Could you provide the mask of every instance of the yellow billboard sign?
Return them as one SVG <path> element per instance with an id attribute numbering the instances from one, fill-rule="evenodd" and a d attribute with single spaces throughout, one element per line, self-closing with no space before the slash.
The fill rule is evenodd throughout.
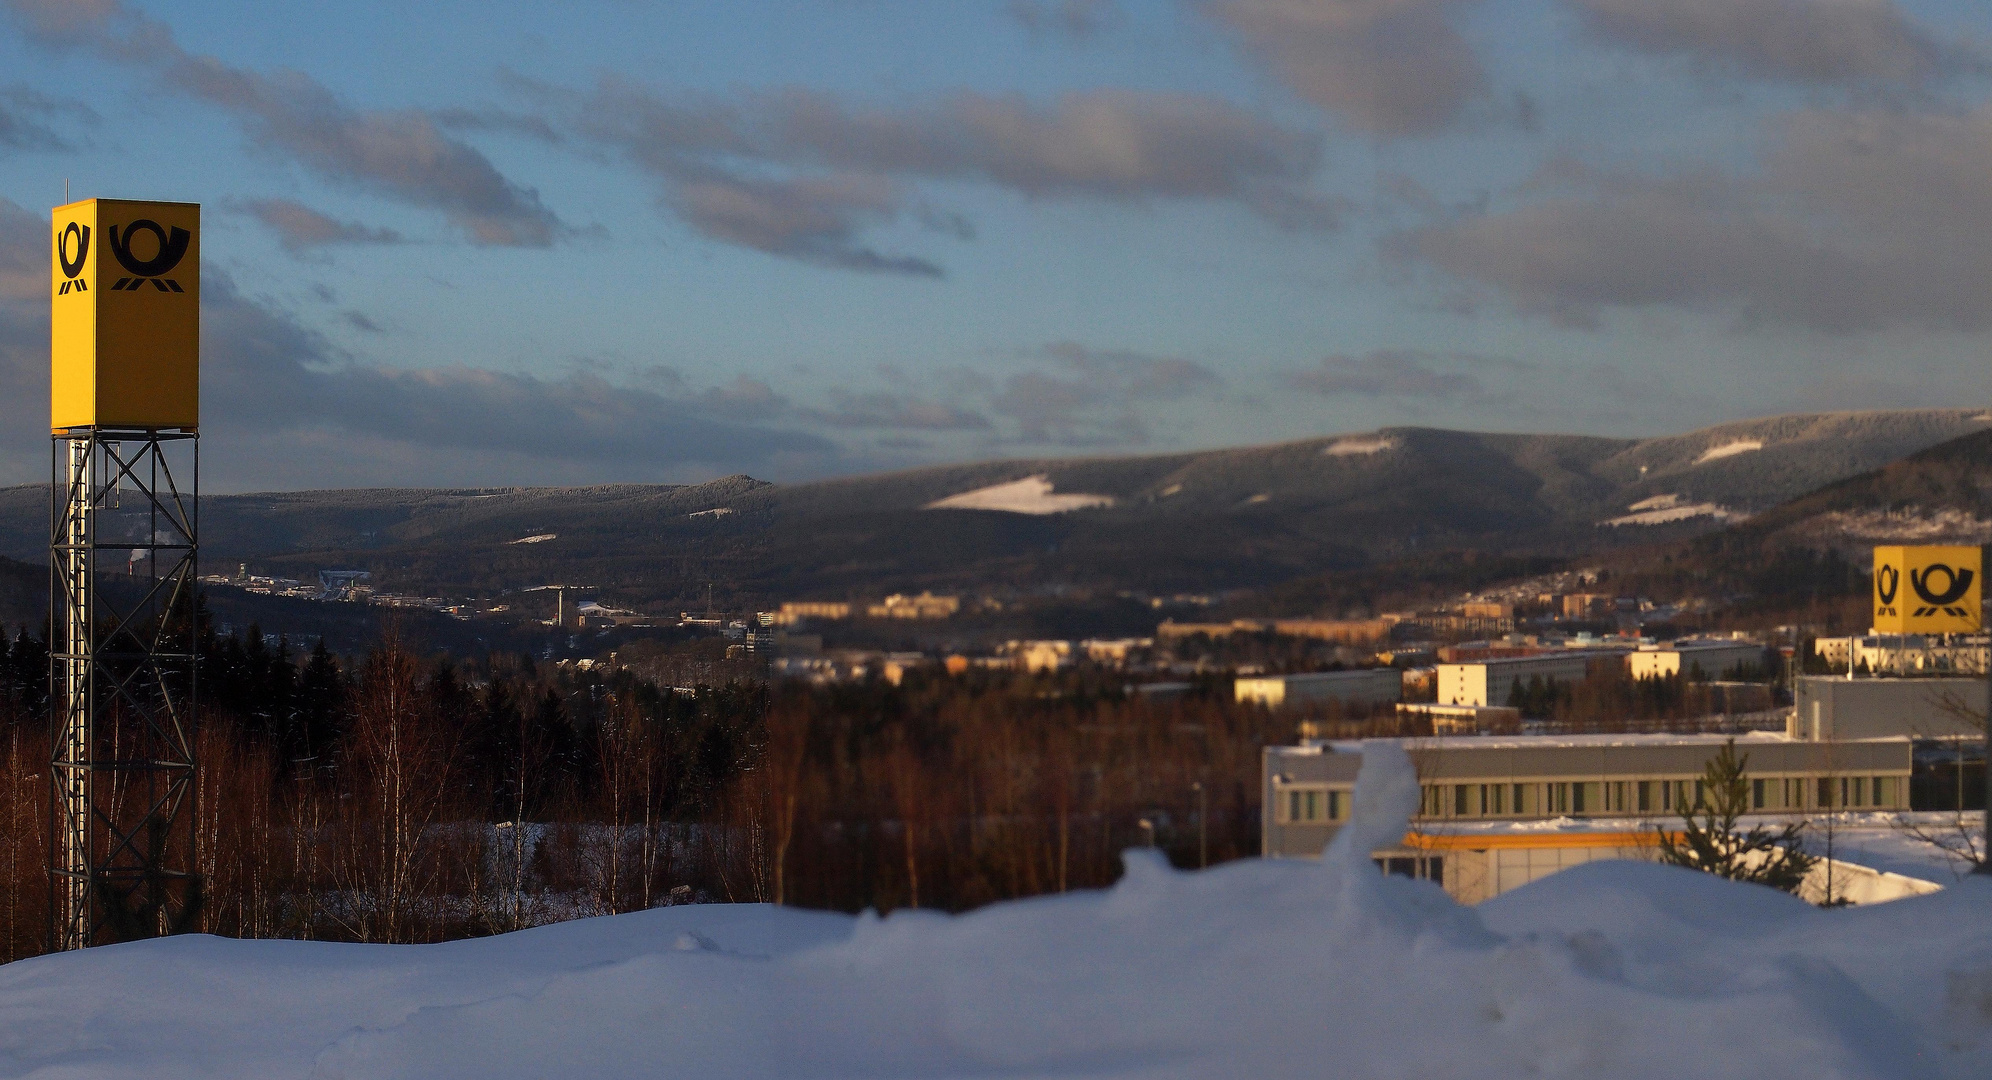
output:
<path id="1" fill-rule="evenodd" d="M 200 229 L 198 204 L 91 199 L 56 208 L 52 213 L 51 428 L 56 431 L 82 427 L 195 429 L 198 423 Z"/>
<path id="2" fill-rule="evenodd" d="M 1982 553 L 1978 546 L 1879 546 L 1874 549 L 1874 628 L 1881 633 L 1944 633 L 1977 632 L 1981 627 Z"/>

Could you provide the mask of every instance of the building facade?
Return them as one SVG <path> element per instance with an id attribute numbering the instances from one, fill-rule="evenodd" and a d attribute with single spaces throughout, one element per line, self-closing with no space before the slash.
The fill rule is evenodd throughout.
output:
<path id="1" fill-rule="evenodd" d="M 1383 704 L 1401 701 L 1404 675 L 1393 667 L 1341 671 L 1237 678 L 1234 683 L 1235 700 L 1242 703 L 1256 703 L 1275 708 L 1335 700 L 1351 703 Z"/>
<path id="2" fill-rule="evenodd" d="M 1475 662 L 1439 664 L 1437 702 L 1450 705 L 1497 706 L 1506 705 L 1517 681 L 1525 683 L 1535 678 L 1567 684 L 1581 681 L 1587 676 L 1589 663 L 1598 655 L 1589 651 L 1548 653 L 1525 657 L 1489 659 Z"/>
<path id="3" fill-rule="evenodd" d="M 1395 870 L 1438 881 L 1463 902 L 1476 902 L 1565 866 L 1605 858 L 1650 857 L 1657 829 L 1704 802 L 1703 772 L 1728 735 L 1588 735 L 1405 740 L 1421 781 L 1422 802 L 1401 845 L 1373 853 L 1379 860 L 1409 860 Z M 1751 814 L 1785 815 L 1840 811 L 1895 811 L 1908 809 L 1913 743 L 1905 738 L 1808 742 L 1768 732 L 1734 736 L 1739 754 L 1745 756 Z M 1360 743 L 1312 742 L 1263 750 L 1262 852 L 1269 857 L 1317 857 L 1351 816 L 1354 785 L 1362 760 Z"/>
<path id="4" fill-rule="evenodd" d="M 1987 681 L 1982 678 L 1849 678 L 1842 676 L 1803 676 L 1796 681 L 1796 706 L 1786 727 L 1789 738 L 1814 741 L 1895 737 L 1924 738 L 1982 738 L 1989 696 Z"/>
<path id="5" fill-rule="evenodd" d="M 1400 719 L 1424 719 L 1432 725 L 1432 733 L 1437 736 L 1483 734 L 1500 731 L 1514 731 L 1519 729 L 1522 719 L 1519 709 L 1508 706 L 1451 705 L 1436 703 L 1400 703 L 1396 710 Z"/>
<path id="6" fill-rule="evenodd" d="M 1735 642 L 1683 642 L 1672 645 L 1644 646 L 1626 655 L 1629 672 L 1634 679 L 1661 678 L 1684 674 L 1692 676 L 1697 672 L 1704 680 L 1719 680 L 1727 672 L 1739 668 L 1759 668 L 1764 665 L 1765 647 L 1755 642 L 1739 641 Z"/>

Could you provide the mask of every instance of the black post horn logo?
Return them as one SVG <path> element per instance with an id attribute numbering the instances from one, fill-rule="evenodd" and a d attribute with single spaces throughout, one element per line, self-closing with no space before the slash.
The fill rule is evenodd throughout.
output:
<path id="1" fill-rule="evenodd" d="M 1892 616 L 1898 614 L 1894 606 L 1900 583 L 1900 571 L 1894 566 L 1880 566 L 1875 571 L 1875 582 L 1877 597 L 1879 601 L 1877 616 Z"/>
<path id="2" fill-rule="evenodd" d="M 58 287 L 58 296 L 73 291 L 88 291 L 87 281 L 77 279 L 87 263 L 91 237 L 90 226 L 71 221 L 57 239 L 57 258 L 66 279 Z M 70 251 L 73 244 L 76 255 L 71 259 Z"/>
<path id="3" fill-rule="evenodd" d="M 1911 585 L 1917 595 L 1927 606 L 1920 607 L 1913 612 L 1912 617 L 1922 617 L 1936 614 L 1940 608 L 1944 614 L 1955 616 L 1969 616 L 1969 610 L 1956 604 L 1966 593 L 1974 581 L 1974 572 L 1968 568 L 1954 569 L 1942 563 L 1934 563 L 1919 572 L 1913 569 L 1909 573 Z M 1943 576 L 1942 588 L 1938 587 L 1937 576 L 1940 572 Z"/>
<path id="4" fill-rule="evenodd" d="M 150 219 L 138 219 L 127 225 L 121 238 L 117 225 L 107 226 L 107 235 L 110 248 L 118 263 L 134 277 L 121 278 L 111 286 L 112 291 L 138 290 L 148 279 L 159 292 L 185 292 L 176 280 L 160 276 L 174 270 L 184 257 L 191 239 L 190 232 L 175 226 L 169 232 Z M 157 252 L 151 259 L 141 260 L 134 257 L 130 249 L 131 239 L 142 230 L 152 233 L 157 241 Z"/>

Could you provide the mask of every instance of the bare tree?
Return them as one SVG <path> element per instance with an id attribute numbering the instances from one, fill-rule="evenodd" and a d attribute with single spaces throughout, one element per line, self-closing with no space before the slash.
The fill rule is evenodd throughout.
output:
<path id="1" fill-rule="evenodd" d="M 766 722 L 766 735 L 757 769 L 768 809 L 769 863 L 773 902 L 780 905 L 788 901 L 786 867 L 788 855 L 794 836 L 812 715 L 808 699 L 778 701 L 770 708 Z"/>
<path id="2" fill-rule="evenodd" d="M 348 930 L 363 941 L 411 941 L 416 905 L 433 870 L 423 860 L 425 832 L 440 819 L 455 754 L 455 734 L 425 707 L 414 655 L 391 636 L 367 656 L 356 691 L 352 730 L 344 758 L 354 797 L 342 823 L 349 848 L 344 865 L 348 903 L 339 913 Z"/>
<path id="3" fill-rule="evenodd" d="M 1991 857 L 1985 849 L 1983 827 L 1975 827 L 1966 815 L 1977 812 L 1966 808 L 1964 783 L 1967 737 L 1958 739 L 1955 771 L 1956 807 L 1925 816 L 1896 815 L 1893 824 L 1899 834 L 1936 849 L 1950 865 L 1954 876 L 1961 878 L 1986 865 Z M 1933 702 L 1937 710 L 1968 730 L 1975 730 L 1982 742 L 1987 722 L 1987 716 L 1954 691 L 1947 690 Z"/>
<path id="4" fill-rule="evenodd" d="M 919 868 L 918 854 L 926 799 L 924 765 L 917 751 L 903 736 L 889 752 L 885 766 L 900 826 L 903 859 L 908 885 L 908 907 L 920 908 Z"/>
<path id="5" fill-rule="evenodd" d="M 640 817 L 645 836 L 640 839 L 638 865 L 645 878 L 640 894 L 642 906 L 648 907 L 650 833 L 653 803 L 650 735 L 643 715 L 632 694 L 611 695 L 596 725 L 597 786 L 602 820 L 596 865 L 599 907 L 610 915 L 622 911 L 622 898 L 626 890 L 626 854 L 632 830 Z"/>

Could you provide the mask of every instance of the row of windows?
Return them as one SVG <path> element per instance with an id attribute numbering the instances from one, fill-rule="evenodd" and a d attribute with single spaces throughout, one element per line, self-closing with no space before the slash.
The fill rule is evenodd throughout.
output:
<path id="1" fill-rule="evenodd" d="M 1312 789 L 1289 789 L 1280 807 L 1284 812 L 1283 821 L 1291 823 L 1321 823 L 1345 820 L 1348 814 L 1349 792 L 1338 790 Z"/>
<path id="2" fill-rule="evenodd" d="M 1670 814 L 1704 807 L 1706 796 L 1702 780 L 1664 780 L 1424 785 L 1420 816 L 1429 818 L 1536 817 L 1559 815 Z M 1754 778 L 1750 785 L 1750 809 L 1761 811 L 1821 809 L 1895 808 L 1902 793 L 1900 778 L 1872 776 L 1820 778 Z M 1285 788 L 1276 794 L 1276 807 L 1282 823 L 1329 823 L 1347 820 L 1350 792 L 1324 788 Z"/>
<path id="3" fill-rule="evenodd" d="M 1385 857 L 1373 859 L 1378 868 L 1386 874 L 1430 881 L 1440 885 L 1444 885 L 1444 856 L 1415 856 L 1411 857 Z"/>
<path id="4" fill-rule="evenodd" d="M 1700 810 L 1707 804 L 1703 780 L 1696 779 L 1533 783 L 1425 785 L 1420 813 L 1425 817 L 1483 817 L 1621 814 L 1676 814 L 1689 809 Z M 1901 794 L 1899 778 L 1876 776 L 1822 778 L 1759 778 L 1751 781 L 1749 809 L 1768 811 L 1818 809 L 1894 808 Z"/>

